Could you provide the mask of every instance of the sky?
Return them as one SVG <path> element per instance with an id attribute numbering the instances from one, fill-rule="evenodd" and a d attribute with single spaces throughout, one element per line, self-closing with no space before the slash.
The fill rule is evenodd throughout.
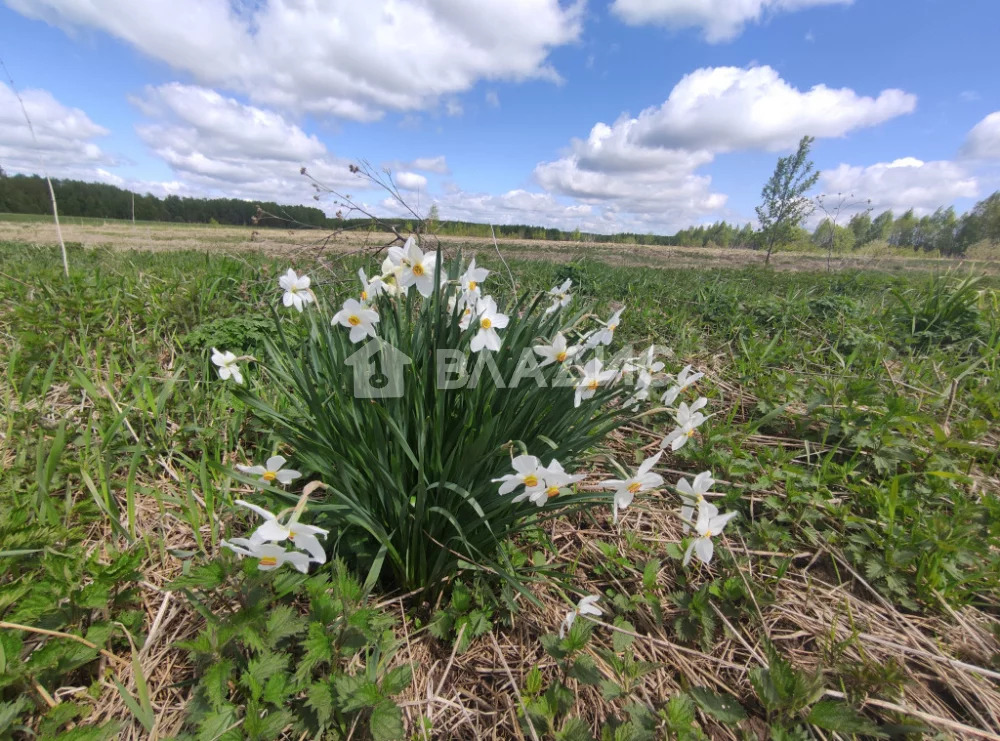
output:
<path id="1" fill-rule="evenodd" d="M 8 74 L 0 74 L 0 168 L 105 182 L 142 192 L 300 203 L 338 210 L 330 195 L 317 202 L 302 166 L 319 182 L 384 216 L 401 212 L 399 204 L 350 173 L 348 165 L 362 160 L 389 170 L 404 200 L 421 214 L 437 203 L 439 218 L 536 225 L 597 232 L 669 233 L 700 223 L 753 221 L 761 190 L 778 157 L 792 152 L 803 134 L 816 137 L 811 155 L 822 175 L 814 193 L 900 214 L 911 207 L 920 215 L 951 204 L 960 212 L 1000 187 L 1000 82 L 995 63 L 995 29 L 1000 27 L 998 0 L 330 0 L 0 0 L 0 55 Z M 14 90 L 19 93 L 35 131 L 29 131 Z"/>

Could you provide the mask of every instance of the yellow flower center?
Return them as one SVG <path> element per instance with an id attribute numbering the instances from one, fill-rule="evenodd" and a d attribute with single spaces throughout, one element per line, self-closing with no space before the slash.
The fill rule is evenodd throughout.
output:
<path id="1" fill-rule="evenodd" d="M 528 476 L 523 479 L 525 487 L 534 487 L 538 485 L 538 480 L 537 476 L 533 475 Z"/>
<path id="2" fill-rule="evenodd" d="M 556 360 L 561 363 L 565 361 L 567 357 L 567 352 L 565 351 L 561 351 L 563 352 L 558 353 L 556 357 Z"/>
<path id="3" fill-rule="evenodd" d="M 482 329 L 489 330 L 492 326 L 492 322 L 490 318 L 484 317 L 481 321 L 481 325 Z"/>
<path id="4" fill-rule="evenodd" d="M 265 557 L 261 557 L 259 563 L 262 566 L 277 566 L 277 559 L 274 557 L 267 556 Z"/>
<path id="5" fill-rule="evenodd" d="M 613 332 L 616 330 L 617 326 L 616 324 L 612 324 L 608 325 L 608 330 L 612 332 Z"/>
<path id="6" fill-rule="evenodd" d="M 713 534 L 711 530 L 707 530 L 704 537 L 709 538 L 713 537 Z"/>
<path id="7" fill-rule="evenodd" d="M 691 429 L 686 433 L 688 438 L 692 438 L 695 433 L 695 430 L 693 429 Z"/>
<path id="8" fill-rule="evenodd" d="M 362 301 L 367 301 L 368 297 L 368 295 L 367 291 L 362 290 L 360 294 L 360 297 Z"/>
<path id="9" fill-rule="evenodd" d="M 640 482 L 633 482 L 628 488 L 629 493 L 634 494 L 640 490 L 641 486 Z"/>
<path id="10" fill-rule="evenodd" d="M 412 270 L 415 276 L 420 276 L 424 275 L 425 271 L 423 265 L 419 263 L 413 265 Z"/>
<path id="11" fill-rule="evenodd" d="M 288 535 L 288 539 L 293 541 L 296 535 L 297 534 L 293 531 L 289 531 Z"/>
<path id="12" fill-rule="evenodd" d="M 596 390 L 599 386 L 599 384 L 598 380 L 594 379 L 588 383 L 587 389 L 592 390 L 592 391 Z"/>
<path id="13" fill-rule="evenodd" d="M 271 470 L 263 472 L 265 473 L 262 476 L 263 480 L 270 482 L 275 480 L 277 477 L 276 471 L 269 471 Z"/>
<path id="14" fill-rule="evenodd" d="M 361 323 L 361 319 L 356 315 L 352 315 L 348 317 L 348 323 L 353 326 L 357 326 Z"/>
<path id="15" fill-rule="evenodd" d="M 471 291 L 475 291 L 478 285 L 476 281 L 472 280 L 468 282 L 468 290 Z"/>
<path id="16" fill-rule="evenodd" d="M 549 498 L 556 497 L 559 493 L 559 486 L 551 486 L 547 488 L 546 493 Z"/>

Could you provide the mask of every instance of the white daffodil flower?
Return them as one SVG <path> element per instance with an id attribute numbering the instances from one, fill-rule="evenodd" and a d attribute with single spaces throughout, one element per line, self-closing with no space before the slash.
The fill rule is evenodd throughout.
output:
<path id="1" fill-rule="evenodd" d="M 298 522 L 299 510 L 293 512 L 288 522 L 283 525 L 276 515 L 263 508 L 243 500 L 234 500 L 235 504 L 250 509 L 263 517 L 266 521 L 250 535 L 249 543 L 254 544 L 272 542 L 279 543 L 288 540 L 296 547 L 309 553 L 310 559 L 319 563 L 325 563 L 326 557 L 325 549 L 315 535 L 327 536 L 328 530 Z"/>
<path id="2" fill-rule="evenodd" d="M 534 488 L 540 486 L 544 471 L 537 457 L 530 455 L 520 455 L 512 459 L 513 474 L 508 474 L 492 480 L 495 484 L 502 482 L 498 494 L 504 495 L 523 485 L 527 488 Z"/>
<path id="3" fill-rule="evenodd" d="M 264 465 L 247 466 L 243 465 L 236 465 L 235 468 L 239 471 L 246 474 L 260 476 L 259 481 L 265 484 L 270 484 L 275 481 L 283 485 L 288 485 L 295 479 L 301 477 L 302 473 L 291 469 L 283 469 L 287 459 L 277 454 L 267 459 Z"/>
<path id="4" fill-rule="evenodd" d="M 575 406 L 578 407 L 583 399 L 588 399 L 594 396 L 599 386 L 613 380 L 617 373 L 614 369 L 602 370 L 602 363 L 600 359 L 594 357 L 583 367 L 583 377 L 577 382 L 575 393 Z"/>
<path id="5" fill-rule="evenodd" d="M 344 303 L 341 310 L 335 314 L 331 321 L 333 325 L 339 324 L 350 329 L 349 339 L 352 343 L 356 343 L 367 337 L 376 338 L 376 333 L 373 325 L 379 322 L 379 315 L 375 310 L 354 299 L 347 299 Z"/>
<path id="6" fill-rule="evenodd" d="M 382 293 L 386 292 L 387 286 L 381 277 L 375 276 L 369 281 L 364 268 L 359 268 L 358 273 L 359 278 L 362 284 L 362 289 L 360 292 L 360 301 L 366 304 Z"/>
<path id="7" fill-rule="evenodd" d="M 671 406 L 680 394 L 682 389 L 678 386 L 675 385 L 667 389 L 661 397 L 661 403 L 666 406 Z"/>
<path id="8" fill-rule="evenodd" d="M 471 302 L 474 303 L 482 295 L 480 285 L 488 277 L 490 270 L 483 268 L 477 268 L 474 256 L 467 269 L 459 279 L 460 286 L 463 292 L 463 301 L 467 303 Z"/>
<path id="9" fill-rule="evenodd" d="M 704 564 L 710 564 L 714 551 L 714 545 L 712 538 L 721 534 L 726 524 L 739 513 L 731 512 L 720 516 L 718 509 L 713 505 L 703 500 L 698 506 L 698 516 L 695 526 L 697 536 L 688 547 L 684 556 L 683 565 L 687 566 L 694 553 Z"/>
<path id="10" fill-rule="evenodd" d="M 508 325 L 509 317 L 499 312 L 494 299 L 489 296 L 484 296 L 477 302 L 474 312 L 476 322 L 479 328 L 471 341 L 470 348 L 472 352 L 479 352 L 485 349 L 492 351 L 499 351 L 501 346 L 501 340 L 495 329 L 502 329 Z"/>
<path id="11" fill-rule="evenodd" d="M 315 299 L 310 289 L 310 278 L 306 275 L 298 276 L 291 267 L 286 274 L 279 278 L 279 285 L 285 292 L 283 296 L 283 303 L 285 307 L 294 306 L 299 312 L 303 311 L 305 305 L 310 303 Z"/>
<path id="12" fill-rule="evenodd" d="M 230 351 L 222 352 L 213 347 L 212 361 L 218 368 L 218 374 L 221 380 L 227 380 L 231 377 L 236 383 L 242 385 L 244 381 L 241 370 L 237 363 L 238 359 L 236 355 Z"/>
<path id="13" fill-rule="evenodd" d="M 297 551 L 286 551 L 282 546 L 266 543 L 254 543 L 245 538 L 234 538 L 230 540 L 222 540 L 221 545 L 241 555 L 260 559 L 257 567 L 261 570 L 273 570 L 288 562 L 303 574 L 308 572 L 309 557 L 305 554 Z"/>
<path id="14" fill-rule="evenodd" d="M 661 372 L 665 366 L 663 362 L 655 360 L 655 346 L 651 345 L 642 356 L 633 359 L 629 365 L 629 370 L 633 370 L 638 372 L 637 387 L 647 389 L 651 386 L 654 374 Z"/>
<path id="15" fill-rule="evenodd" d="M 472 296 L 467 302 L 464 295 L 458 297 L 452 296 L 448 299 L 447 308 L 449 315 L 453 315 L 456 310 L 456 305 L 459 309 L 458 316 L 459 314 L 458 326 L 464 331 L 468 329 L 474 314 L 478 300 Z"/>
<path id="16" fill-rule="evenodd" d="M 546 309 L 545 314 L 549 314 L 568 305 L 573 298 L 568 292 L 572 284 L 571 279 L 566 279 L 561 286 L 554 287 L 548 291 L 547 295 L 553 298 L 553 303 Z"/>
<path id="17" fill-rule="evenodd" d="M 686 365 L 677 375 L 677 382 L 666 391 L 661 398 L 663 404 L 668 406 L 672 404 L 682 392 L 693 385 L 704 376 L 704 372 L 691 373 L 692 369 L 692 365 Z"/>
<path id="18" fill-rule="evenodd" d="M 403 270 L 401 262 L 393 259 L 393 250 L 402 253 L 399 248 L 393 247 L 389 249 L 389 255 L 383 262 L 381 268 L 382 274 L 379 279 L 384 285 L 386 293 L 391 296 L 395 296 L 408 291 L 410 287 L 401 288 L 399 284 L 399 280 Z M 401 261 L 401 254 L 399 258 Z"/>
<path id="19" fill-rule="evenodd" d="M 413 238 L 409 237 L 403 248 L 391 247 L 389 253 L 394 262 L 398 259 L 401 270 L 398 279 L 398 286 L 405 289 L 414 284 L 422 296 L 429 297 L 434 289 L 434 280 L 436 256 L 434 252 L 423 253 Z"/>
<path id="20" fill-rule="evenodd" d="M 594 604 L 601 598 L 597 595 L 590 595 L 582 598 L 578 603 L 576 608 L 568 612 L 560 625 L 559 634 L 560 639 L 565 638 L 566 633 L 570 630 L 578 614 L 597 616 L 603 615 L 603 611 Z"/>
<path id="21" fill-rule="evenodd" d="M 550 345 L 536 345 L 532 347 L 536 354 L 543 359 L 539 367 L 544 367 L 553 363 L 557 363 L 562 364 L 571 359 L 580 352 L 581 348 L 577 346 L 569 346 L 565 337 L 561 332 L 557 332 Z"/>
<path id="22" fill-rule="evenodd" d="M 685 403 L 681 402 L 675 415 L 677 427 L 663 439 L 660 444 L 661 450 L 669 445 L 673 451 L 677 451 L 684 446 L 689 438 L 693 437 L 695 431 L 708 417 L 702 414 L 699 410 L 707 405 L 707 398 L 701 397 L 689 406 Z"/>
<path id="23" fill-rule="evenodd" d="M 609 345 L 613 340 L 614 333 L 620 323 L 620 319 L 624 306 L 613 314 L 605 325 L 594 333 L 588 340 L 588 344 L 594 347 L 601 345 Z"/>
<path id="24" fill-rule="evenodd" d="M 651 471 L 662 455 L 662 451 L 644 460 L 633 477 L 623 480 L 611 479 L 600 482 L 599 486 L 615 490 L 613 506 L 614 516 L 614 522 L 617 523 L 619 509 L 625 509 L 632 503 L 635 494 L 655 489 L 663 485 L 663 477 Z"/>
<path id="25" fill-rule="evenodd" d="M 536 473 L 540 474 L 540 478 L 536 477 L 537 484 L 530 487 L 526 485 L 524 491 L 515 497 L 512 502 L 517 502 L 528 499 L 538 507 L 542 507 L 548 499 L 558 496 L 564 488 L 585 479 L 585 474 L 578 474 L 572 475 L 568 474 L 557 460 L 553 459 L 548 466 L 538 468 Z"/>
<path id="26" fill-rule="evenodd" d="M 696 475 L 692 483 L 682 477 L 677 484 L 677 488 L 682 498 L 681 519 L 683 523 L 683 529 L 685 533 L 689 531 L 696 511 L 705 500 L 705 494 L 709 492 L 715 481 L 712 477 L 710 471 L 704 471 Z"/>
<path id="27" fill-rule="evenodd" d="M 513 474 L 508 474 L 492 480 L 495 484 L 502 482 L 498 492 L 501 496 L 509 493 L 521 485 L 530 488 L 539 487 L 543 473 L 541 463 L 537 457 L 530 455 L 521 455 L 512 459 Z"/>
<path id="28" fill-rule="evenodd" d="M 705 374 L 702 372 L 691 373 L 693 366 L 691 365 L 686 365 L 677 375 L 677 385 L 681 391 L 685 390 L 702 378 Z"/>

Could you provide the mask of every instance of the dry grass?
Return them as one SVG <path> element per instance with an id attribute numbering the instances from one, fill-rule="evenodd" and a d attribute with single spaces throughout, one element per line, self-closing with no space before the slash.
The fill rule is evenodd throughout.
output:
<path id="1" fill-rule="evenodd" d="M 276 255 L 308 254 L 313 259 L 324 253 L 351 253 L 387 244 L 394 238 L 392 234 L 355 231 L 332 234 L 323 230 L 309 231 L 202 225 L 153 226 L 110 222 L 104 225 L 63 225 L 64 240 L 87 247 L 147 250 L 205 250 L 237 252 L 250 249 Z M 609 243 L 503 239 L 499 244 L 505 256 L 567 262 L 586 257 L 616 265 L 682 268 L 699 267 L 737 268 L 764 264 L 764 254 L 755 250 L 705 247 L 676 247 Z M 978 249 L 970 259 L 910 256 L 876 253 L 834 257 L 833 265 L 837 269 L 859 269 L 889 271 L 945 271 L 956 267 L 990 275 L 1000 274 L 1000 259 L 994 250 Z M 0 222 L 0 241 L 45 245 L 56 244 L 54 225 L 41 222 Z M 826 269 L 827 257 L 819 252 L 775 252 L 770 262 L 775 270 L 805 271 Z M 463 249 L 466 253 L 495 252 L 492 240 L 484 238 L 441 236 L 440 240 L 445 247 Z"/>

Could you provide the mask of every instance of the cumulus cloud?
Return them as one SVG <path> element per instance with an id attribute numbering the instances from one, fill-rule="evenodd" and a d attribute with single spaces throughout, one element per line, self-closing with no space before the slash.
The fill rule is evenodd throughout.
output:
<path id="1" fill-rule="evenodd" d="M 630 25 L 658 25 L 673 29 L 699 28 L 708 42 L 715 43 L 731 40 L 740 34 L 748 23 L 759 22 L 763 16 L 826 5 L 849 5 L 853 0 L 614 0 L 611 7 L 614 14 Z"/>
<path id="2" fill-rule="evenodd" d="M 413 191 L 420 190 L 426 188 L 428 180 L 425 176 L 411 172 L 403 171 L 392 174 L 395 184 L 402 189 Z"/>
<path id="3" fill-rule="evenodd" d="M 991 160 L 1000 160 L 1000 110 L 988 115 L 975 125 L 968 134 L 961 151 L 962 156 L 970 159 Z"/>
<path id="4" fill-rule="evenodd" d="M 849 88 L 833 89 L 820 84 L 804 92 L 793 87 L 768 65 L 747 68 L 729 67 L 702 68 L 686 75 L 673 89 L 664 104 L 641 112 L 635 136 L 644 144 L 664 147 L 709 148 L 717 152 L 750 149 L 780 150 L 791 147 L 806 133 L 821 138 L 842 136 L 855 129 L 877 125 L 897 116 L 912 112 L 916 106 L 916 96 L 896 89 L 883 90 L 876 98 L 859 95 Z"/>
<path id="5" fill-rule="evenodd" d="M 149 56 L 193 75 L 199 82 L 245 93 L 254 102 L 284 109 L 322 113 L 361 121 L 378 119 L 386 110 L 409 111 L 433 107 L 440 98 L 466 91 L 482 79 L 560 79 L 547 60 L 550 49 L 577 40 L 582 26 L 583 0 L 567 4 L 554 0 L 376 0 L 364 3 L 353 0 L 273 0 L 243 4 L 222 0 L 6 0 L 8 6 L 24 15 L 67 28 L 92 27 L 115 36 Z"/>
<path id="6" fill-rule="evenodd" d="M 500 106 L 500 100 L 497 91 L 488 91 L 485 96 L 485 101 L 490 107 L 497 108 Z"/>
<path id="7" fill-rule="evenodd" d="M 856 199 L 869 199 L 876 214 L 890 208 L 898 215 L 912 207 L 918 216 L 929 214 L 942 205 L 951 205 L 956 199 L 976 197 L 979 189 L 977 179 L 956 162 L 944 161 L 924 162 L 912 156 L 885 163 L 877 163 L 866 167 L 843 164 L 821 173 L 820 184 L 825 193 L 852 193 Z"/>
<path id="8" fill-rule="evenodd" d="M 452 186 L 434 199 L 442 219 L 499 224 L 521 224 L 573 230 L 578 227 L 585 231 L 607 231 L 607 224 L 598 210 L 587 204 L 565 203 L 550 194 L 516 189 L 499 194 L 471 193 Z M 387 210 L 404 215 L 398 204 L 388 201 L 382 204 Z"/>
<path id="9" fill-rule="evenodd" d="M 219 196 L 268 199 L 283 202 L 309 202 L 313 192 L 299 169 L 304 166 L 320 181 L 335 188 L 356 187 L 359 181 L 349 173 L 347 161 L 332 156 L 321 142 L 275 112 L 248 105 L 201 87 L 172 83 L 146 89 L 143 96 L 132 101 L 150 120 L 136 127 L 139 137 L 196 193 Z"/>
<path id="10" fill-rule="evenodd" d="M 108 130 L 92 121 L 83 110 L 63 105 L 49 91 L 38 89 L 25 90 L 20 94 L 36 135 L 33 139 L 14 90 L 0 81 L 0 165 L 9 172 L 40 173 L 46 166 L 51 176 L 93 179 L 99 179 L 98 169 L 116 164 L 115 158 L 101 149 L 96 141 L 108 134 Z"/>
<path id="11" fill-rule="evenodd" d="M 423 157 L 415 159 L 408 165 L 406 169 L 416 170 L 446 175 L 451 173 L 444 155 L 440 155 L 435 157 Z"/>
<path id="12" fill-rule="evenodd" d="M 819 85 L 804 93 L 792 87 L 768 67 L 735 68 L 723 67 L 698 70 L 682 78 L 662 105 L 648 108 L 635 117 L 621 116 L 614 124 L 596 123 L 586 139 L 574 139 L 561 159 L 537 164 L 533 177 L 545 190 L 603 208 L 603 217 L 617 220 L 619 229 L 672 231 L 711 217 L 718 218 L 727 202 L 727 195 L 713 191 L 711 177 L 698 171 L 721 154 L 741 150 L 780 150 L 794 147 L 803 134 L 833 138 L 865 126 L 870 126 L 913 109 L 916 98 L 900 91 L 885 91 L 875 98 L 861 96 L 849 89 L 833 90 Z"/>

